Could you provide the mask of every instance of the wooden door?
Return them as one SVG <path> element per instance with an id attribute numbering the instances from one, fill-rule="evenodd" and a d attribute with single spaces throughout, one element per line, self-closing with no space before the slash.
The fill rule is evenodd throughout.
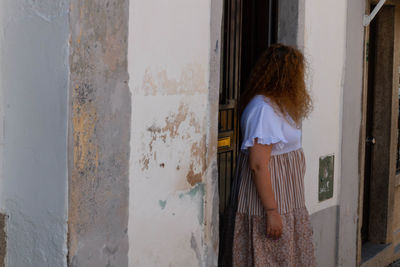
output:
<path id="1" fill-rule="evenodd" d="M 388 226 L 390 178 L 392 174 L 393 160 L 393 155 L 391 155 L 393 121 L 392 116 L 393 91 L 394 45 L 394 6 L 384 6 L 371 24 L 370 29 L 370 34 L 368 58 L 368 81 L 367 112 L 365 163 L 364 190 L 362 224 L 361 232 L 363 244 L 368 243 L 383 244 L 387 242 Z"/>

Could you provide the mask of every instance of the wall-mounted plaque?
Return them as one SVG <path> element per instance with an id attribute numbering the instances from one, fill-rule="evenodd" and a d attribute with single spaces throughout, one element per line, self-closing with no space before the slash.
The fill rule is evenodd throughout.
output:
<path id="1" fill-rule="evenodd" d="M 334 154 L 320 157 L 319 162 L 319 188 L 319 201 L 323 201 L 329 199 L 333 197 L 334 177 Z"/>

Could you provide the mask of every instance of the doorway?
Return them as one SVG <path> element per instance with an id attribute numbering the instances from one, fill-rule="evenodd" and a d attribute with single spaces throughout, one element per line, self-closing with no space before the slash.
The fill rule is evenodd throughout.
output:
<path id="1" fill-rule="evenodd" d="M 260 54 L 271 44 L 276 42 L 277 27 L 276 23 L 277 15 L 277 1 L 273 0 L 261 1 L 254 0 L 243 2 L 240 0 L 225 0 L 224 5 L 223 47 L 222 58 L 223 66 L 221 83 L 219 95 L 218 154 L 219 180 L 220 204 L 220 213 L 223 213 L 228 202 L 231 182 L 233 175 L 240 138 L 239 137 L 239 116 L 237 108 L 241 92 L 244 88 L 251 70 Z"/>
<path id="2" fill-rule="evenodd" d="M 395 147 L 394 130 L 398 123 L 394 123 L 392 110 L 394 101 L 393 92 L 398 87 L 394 83 L 394 71 L 395 65 L 394 54 L 395 32 L 395 6 L 387 5 L 382 8 L 370 26 L 370 30 L 367 56 L 368 68 L 368 73 L 366 107 L 366 127 L 365 150 L 364 180 L 362 205 L 361 248 L 361 261 L 364 262 L 385 248 L 390 241 L 391 235 L 391 207 L 393 192 L 392 182 L 395 172 L 395 153 L 393 153 Z"/>
<path id="3" fill-rule="evenodd" d="M 277 20 L 278 0 L 272 0 L 260 1 L 256 0 L 224 0 L 222 40 L 223 39 L 221 82 L 219 94 L 218 153 L 218 164 L 220 207 L 219 206 L 220 218 L 220 233 L 224 233 L 225 224 L 223 220 L 230 197 L 231 186 L 235 168 L 236 159 L 239 151 L 240 139 L 238 105 L 241 93 L 245 87 L 249 75 L 259 55 L 277 39 Z"/>

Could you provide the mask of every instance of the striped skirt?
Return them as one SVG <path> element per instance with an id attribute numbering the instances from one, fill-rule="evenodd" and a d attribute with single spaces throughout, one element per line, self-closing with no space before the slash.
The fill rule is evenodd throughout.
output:
<path id="1" fill-rule="evenodd" d="M 304 187 L 305 161 L 302 148 L 285 154 L 271 156 L 269 167 L 273 189 L 278 206 L 278 210 L 281 215 L 283 226 L 282 236 L 276 241 L 266 236 L 266 215 L 252 179 L 252 175 L 248 163 L 248 155 L 242 152 L 240 153 L 235 177 L 232 186 L 229 217 L 227 227 L 232 229 L 225 231 L 225 241 L 231 242 L 230 248 L 225 251 L 222 266 L 246 267 L 282 266 L 287 267 L 316 266 L 312 238 L 312 230 L 308 212 L 305 206 L 304 193 Z"/>

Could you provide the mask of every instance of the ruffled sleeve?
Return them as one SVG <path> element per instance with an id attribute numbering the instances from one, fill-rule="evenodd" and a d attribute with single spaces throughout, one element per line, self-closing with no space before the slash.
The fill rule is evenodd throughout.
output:
<path id="1" fill-rule="evenodd" d="M 258 144 L 273 144 L 278 146 L 278 148 L 283 148 L 288 142 L 285 138 L 282 130 L 283 122 L 281 118 L 277 115 L 272 107 L 268 103 L 264 102 L 256 105 L 247 110 L 242 114 L 241 127 L 242 127 L 243 141 L 241 146 L 241 150 L 246 150 L 254 145 L 255 139 L 258 138 Z"/>

